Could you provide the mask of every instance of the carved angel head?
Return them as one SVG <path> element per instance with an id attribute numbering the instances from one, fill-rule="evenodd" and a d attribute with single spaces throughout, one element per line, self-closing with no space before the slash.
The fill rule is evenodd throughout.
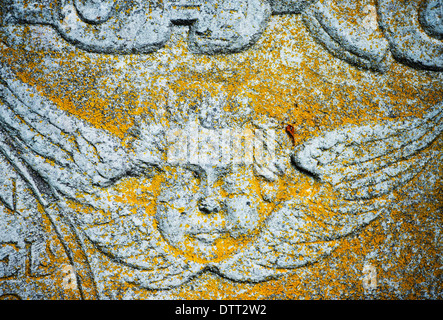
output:
<path id="1" fill-rule="evenodd" d="M 282 183 L 280 178 L 290 165 L 290 146 L 281 125 L 269 117 L 255 115 L 247 100 L 235 99 L 227 100 L 223 92 L 213 96 L 208 92 L 191 108 L 182 102 L 170 101 L 165 111 L 170 117 L 169 127 L 166 131 L 165 151 L 167 159 L 159 171 L 162 177 L 161 190 L 158 196 L 155 218 L 161 234 L 168 243 L 186 255 L 209 261 L 216 259 L 224 259 L 255 238 L 276 205 L 276 198 Z M 180 114 L 175 114 L 178 109 L 173 103 L 180 103 Z"/>

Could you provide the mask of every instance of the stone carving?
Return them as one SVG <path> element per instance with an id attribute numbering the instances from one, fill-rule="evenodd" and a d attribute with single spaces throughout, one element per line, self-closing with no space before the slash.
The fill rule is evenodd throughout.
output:
<path id="1" fill-rule="evenodd" d="M 442 9 L 443 3 L 439 0 L 430 0 L 419 2 L 409 2 L 390 0 L 385 1 L 379 1 L 378 9 L 380 18 L 380 24 L 389 43 L 391 51 L 395 58 L 413 67 L 439 71 L 443 70 L 443 44 L 441 39 L 443 19 Z M 406 18 L 411 23 L 403 24 L 399 22 Z"/>
<path id="2" fill-rule="evenodd" d="M 100 252 L 131 271 L 125 274 L 126 281 L 150 289 L 168 289 L 182 284 L 204 271 L 212 271 L 232 280 L 257 282 L 273 278 L 327 255 L 339 245 L 339 240 L 372 221 L 381 214 L 388 202 L 383 196 L 411 179 L 431 159 L 442 154 L 427 148 L 443 130 L 442 105 L 438 105 L 421 119 L 395 121 L 365 126 L 348 127 L 325 133 L 308 141 L 291 152 L 291 140 L 281 134 L 275 137 L 276 157 L 260 165 L 256 160 L 235 165 L 231 162 L 206 164 L 193 157 L 171 165 L 165 155 L 168 144 L 165 128 L 157 123 L 140 123 L 138 136 L 128 149 L 115 137 L 59 110 L 33 88 L 21 82 L 3 67 L 2 78 L 9 80 L 1 86 L 2 105 L 1 122 L 2 136 L 1 153 L 28 184 L 53 221 L 64 219 L 81 234 L 78 239 L 89 239 Z M 174 104 L 168 104 L 162 112 L 181 119 L 172 121 L 168 130 L 181 129 L 181 136 L 195 137 L 188 125 L 204 132 L 207 138 L 214 130 L 251 127 L 249 129 L 276 130 L 281 126 L 271 119 L 259 116 L 237 101 L 238 109 L 225 113 L 221 98 L 197 109 L 181 104 L 181 114 L 173 113 Z M 327 189 L 309 197 L 300 196 L 281 202 L 277 201 L 281 182 L 292 178 L 297 169 L 331 186 L 342 195 L 339 201 L 328 202 Z M 145 184 L 160 183 L 160 189 L 144 196 L 146 206 L 109 200 L 119 196 L 114 186 L 129 177 L 137 177 Z M 15 206 L 7 191 L 1 198 L 9 208 Z M 317 218 L 314 208 L 319 205 L 329 213 Z M 258 140 L 269 146 L 274 143 L 264 135 Z M 90 213 L 79 210 L 78 205 L 89 209 Z M 148 207 L 153 207 L 154 214 L 149 213 Z M 202 140 L 207 147 L 209 140 Z M 2 190 L 11 190 L 9 185 Z"/>
<path id="3" fill-rule="evenodd" d="M 37 2 L 29 6 L 24 6 L 21 1 L 13 2 L 11 20 L 23 21 L 29 23 L 42 23 L 51 25 L 69 42 L 81 48 L 92 52 L 125 54 L 132 53 L 145 53 L 158 50 L 168 41 L 170 34 L 170 25 L 171 21 L 178 23 L 190 23 L 198 21 L 191 26 L 189 42 L 194 51 L 204 53 L 231 52 L 243 50 L 256 41 L 264 29 L 266 21 L 270 13 L 269 4 L 263 0 L 241 1 L 194 1 L 142 1 L 137 0 L 125 1 L 79 1 L 66 0 L 52 6 L 40 6 Z"/>
<path id="4" fill-rule="evenodd" d="M 1 201 L 0 214 L 0 298 L 9 299 L 13 297 L 27 299 L 49 299 L 57 295 L 57 290 L 52 290 L 55 286 L 59 266 L 54 258 L 59 256 L 61 252 L 52 238 L 52 234 L 48 230 L 43 221 L 44 217 L 38 208 L 38 203 L 24 180 L 17 174 L 13 181 L 8 181 L 14 185 L 10 190 L 14 196 L 13 209 L 9 209 L 4 201 Z M 3 169 L 1 174 L 17 173 L 14 169 L 8 167 L 8 171 Z M 0 157 L 2 166 L 9 163 L 2 153 Z M 4 179 L 3 188 L 9 185 Z M 62 294 L 61 299 L 71 296 Z M 74 297 L 78 294 L 73 292 Z"/>
<path id="5" fill-rule="evenodd" d="M 156 51 L 163 47 L 170 38 L 171 22 L 178 24 L 190 24 L 188 44 L 193 52 L 209 54 L 238 52 L 245 50 L 256 42 L 265 29 L 270 14 L 303 13 L 305 23 L 315 39 L 321 43 L 335 56 L 359 67 L 384 72 L 390 66 L 389 51 L 398 60 L 411 66 L 430 70 L 441 71 L 443 62 L 442 25 L 442 0 L 432 0 L 410 3 L 393 0 L 377 2 L 370 0 L 356 2 L 348 0 L 320 0 L 312 1 L 302 0 L 268 1 L 264 0 L 220 1 L 178 0 L 165 2 L 159 1 L 119 0 L 65 0 L 55 4 L 47 0 L 40 2 L 28 2 L 21 0 L 9 0 L 8 10 L 2 19 L 7 23 L 31 23 L 48 24 L 54 27 L 64 39 L 85 50 L 93 52 L 118 54 L 147 53 Z"/>
<path id="6" fill-rule="evenodd" d="M 20 267 L 24 267 L 24 261 L 20 261 L 20 256 L 17 252 L 18 250 L 12 245 L 3 245 L 0 252 L 0 259 L 1 263 L 0 268 L 0 278 L 6 278 L 15 276 L 17 274 Z"/>
<path id="7" fill-rule="evenodd" d="M 190 28 L 189 43 L 192 51 L 203 53 L 238 52 L 244 50 L 257 41 L 266 26 L 267 21 L 271 13 L 268 2 L 261 0 L 242 0 L 238 1 L 227 0 L 220 2 L 213 2 L 209 4 L 202 5 L 200 13 L 196 23 Z"/>
<path id="8" fill-rule="evenodd" d="M 413 167 L 422 168 L 430 158 L 437 155 L 432 152 L 424 157 L 422 152 L 442 131 L 441 119 L 442 115 L 441 105 L 438 105 L 422 119 L 415 119 L 411 121 L 394 122 L 387 125 L 376 124 L 368 126 L 363 126 L 328 132 L 325 137 L 307 142 L 294 158 L 295 163 L 323 181 L 327 181 L 335 188 L 341 192 L 344 198 L 350 200 L 369 199 L 380 196 L 399 185 L 404 184 L 413 177 L 414 173 L 407 169 Z M 356 150 L 355 145 L 358 145 L 361 150 Z"/>
<path id="9" fill-rule="evenodd" d="M 433 0 L 435 1 L 428 1 L 422 3 L 421 10 L 419 10 L 419 19 L 420 23 L 427 34 L 428 33 L 432 37 L 441 40 L 443 39 L 443 29 L 442 27 L 443 5 L 441 1 Z"/>
<path id="10" fill-rule="evenodd" d="M 334 55 L 357 66 L 383 72 L 389 67 L 388 48 L 396 59 L 413 67 L 438 71 L 442 71 L 443 55 L 443 44 L 441 40 L 441 25 L 443 20 L 441 10 L 441 0 L 415 2 L 393 1 L 361 1 L 335 0 L 333 1 L 317 1 L 303 13 L 306 25 L 311 31 L 312 35 Z M 357 17 L 357 21 L 349 22 Z"/>
<path id="11" fill-rule="evenodd" d="M 38 201 L 35 193 L 31 189 L 43 188 L 44 194 L 48 194 L 49 190 L 45 190 L 45 184 L 33 170 L 28 165 L 14 155 L 15 151 L 11 149 L 11 137 L 4 130 L 2 121 L 0 137 L 1 150 L 0 157 L 0 170 L 2 174 L 0 204 L 0 294 L 10 295 L 28 299 L 53 298 L 52 294 L 57 294 L 57 290 L 40 292 L 39 284 L 43 283 L 45 287 L 53 287 L 59 272 L 59 267 L 53 257 L 62 258 L 65 253 L 71 258 L 76 255 L 76 262 L 81 261 L 79 268 L 82 279 L 82 285 L 87 284 L 78 295 L 74 293 L 74 297 L 90 298 L 94 295 L 88 294 L 95 289 L 90 283 L 90 275 L 88 270 L 84 271 L 88 266 L 77 251 L 76 240 L 72 236 L 72 232 L 66 232 L 69 227 L 60 224 L 60 217 L 55 214 L 51 215 L 43 215 L 44 211 L 51 212 L 51 206 L 42 198 Z M 50 227 L 44 221 L 47 216 L 54 219 L 55 232 L 51 233 Z M 58 237 L 67 253 L 57 246 L 51 237 Z M 2 83 L 2 104 L 1 117 L 6 116 L 3 102 L 4 92 Z M 65 299 L 71 295 L 63 295 L 58 299 Z M 45 202 L 45 210 L 39 206 Z M 52 202 L 55 199 L 49 198 Z"/>
<path id="12" fill-rule="evenodd" d="M 87 85 L 93 87 L 107 79 L 113 84 L 87 91 L 87 102 L 112 87 L 125 100 L 125 84 L 135 80 L 136 102 L 144 100 L 154 105 L 136 116 L 131 128 L 121 137 L 61 107 L 68 100 L 55 99 L 36 82 L 28 79 L 6 54 L 0 60 L 0 298 L 48 298 L 38 285 L 76 298 L 93 299 L 121 294 L 111 284 L 145 292 L 172 292 L 193 284 L 208 276 L 250 286 L 291 276 L 330 255 L 351 237 L 356 237 L 393 210 L 395 194 L 422 173 L 430 163 L 441 160 L 443 154 L 436 144 L 443 131 L 441 89 L 436 84 L 433 95 L 404 103 L 407 110 L 413 103 L 416 110 L 399 117 L 393 110 L 399 102 L 394 98 L 406 94 L 396 86 L 391 99 L 370 100 L 359 92 L 349 102 L 352 112 L 362 106 L 370 113 L 387 112 L 374 120 L 317 127 L 318 114 L 311 114 L 313 131 L 305 130 L 303 138 L 297 136 L 303 121 L 293 122 L 302 93 L 287 90 L 288 78 L 324 71 L 321 66 L 317 69 L 286 48 L 276 49 L 266 42 L 256 55 L 254 45 L 270 25 L 278 30 L 279 15 L 300 14 L 296 30 L 305 30 L 334 56 L 360 68 L 377 72 L 366 72 L 335 62 L 360 74 L 345 74 L 342 87 L 329 82 L 332 76 L 309 79 L 302 83 L 321 88 L 318 99 L 327 100 L 331 110 L 342 107 L 333 93 L 330 100 L 324 98 L 329 89 L 318 84 L 315 79 L 329 84 L 333 89 L 347 90 L 346 81 L 357 82 L 365 77 L 387 82 L 394 68 L 413 70 L 414 79 L 441 77 L 441 53 L 441 1 L 422 1 L 420 5 L 388 1 L 309 0 L 181 1 L 66 0 L 57 2 L 50 1 L 7 0 L 1 14 L 5 34 L 26 24 L 59 34 L 71 46 L 60 54 L 83 54 L 75 68 L 90 59 L 115 58 L 123 71 L 112 81 L 112 72 Z M 276 120 L 278 112 L 259 112 L 249 96 L 258 95 L 265 102 L 272 95 L 291 101 L 286 124 Z M 182 81 L 175 73 L 184 66 L 185 80 L 208 79 L 214 87 L 198 96 L 192 89 L 186 97 L 176 96 Z M 370 273 L 364 280 L 366 291 L 373 293 L 381 281 L 375 278 L 382 273 L 372 261 L 365 261 L 359 270 Z M 242 74 L 234 85 L 247 84 L 234 94 L 229 78 L 239 70 L 226 67 L 233 60 L 222 60 L 227 56 L 252 69 L 251 74 Z M 53 77 L 68 64 L 48 49 L 44 76 Z M 254 60 L 264 59 L 264 50 L 271 58 L 265 61 L 279 63 L 276 74 L 253 68 Z M 409 25 L 398 23 L 391 12 L 398 10 L 405 16 L 412 12 L 414 22 Z M 172 66 L 185 46 L 191 50 L 178 69 Z M 162 91 L 165 86 L 169 90 L 165 101 L 147 91 Z M 108 98 L 103 113 L 119 106 Z M 183 45 L 171 31 L 178 29 L 185 35 Z M 0 47 L 4 52 L 14 52 L 4 40 L 2 35 Z M 287 47 L 301 45 L 300 39 L 290 37 Z M 199 59 L 195 66 L 187 66 L 189 55 Z M 217 58 L 218 73 L 206 66 Z M 260 86 L 269 81 L 276 87 L 260 91 Z M 422 71 L 416 71 L 395 63 L 392 58 Z M 319 111 L 305 102 L 304 112 Z M 307 54 L 327 56 L 327 52 L 313 50 Z M 92 102 L 79 107 L 94 108 Z M 440 233 L 436 233 L 435 242 L 440 243 Z M 98 74 L 85 67 L 85 73 Z M 63 79 L 54 86 L 65 86 Z M 123 108 L 137 109 L 135 104 Z M 216 73 L 206 78 L 201 74 Z"/>
<path id="13" fill-rule="evenodd" d="M 115 0 L 99 1 L 89 0 L 74 0 L 74 6 L 82 20 L 93 24 L 102 23 L 106 21 L 110 18 L 112 12 L 115 7 Z"/>
<path id="14" fill-rule="evenodd" d="M 269 0 L 270 6 L 271 4 L 272 12 L 275 14 L 302 13 L 301 12 L 308 6 L 313 3 L 317 1 L 318 0 L 280 0 L 282 1 L 274 0 Z"/>
<path id="15" fill-rule="evenodd" d="M 322 44 L 332 53 L 337 57 L 357 66 L 381 72 L 384 72 L 389 66 L 389 61 L 387 58 L 389 51 L 388 43 L 378 26 L 377 19 L 376 8 L 372 1 L 360 1 L 358 4 L 352 1 L 318 1 L 309 7 L 303 14 L 305 24 L 308 28 L 315 39 Z M 347 11 L 339 10 L 344 7 L 355 7 L 355 9 Z M 356 24 L 349 21 L 351 18 L 360 20 Z"/>

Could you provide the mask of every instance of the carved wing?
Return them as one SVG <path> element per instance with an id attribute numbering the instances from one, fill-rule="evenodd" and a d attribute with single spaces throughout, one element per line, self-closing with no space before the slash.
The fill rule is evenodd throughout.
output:
<path id="1" fill-rule="evenodd" d="M 52 103 L 39 94 L 35 89 L 12 77 L 9 73 L 8 83 L 2 80 L 0 88 L 2 107 L 0 122 L 2 130 L 8 135 L 1 143 L 1 150 L 11 163 L 20 162 L 24 172 L 28 167 L 37 172 L 49 189 L 46 193 L 42 184 L 40 189 L 39 196 L 46 194 L 61 194 L 66 197 L 75 198 L 75 193 L 81 191 L 88 193 L 93 193 L 95 188 L 107 186 L 130 170 L 128 156 L 119 144 L 119 141 L 110 135 L 86 125 L 82 122 L 60 110 Z M 2 74 L 7 72 L 6 67 L 2 66 Z M 30 183 L 39 183 L 30 179 Z"/>
<path id="2" fill-rule="evenodd" d="M 316 261 L 327 256 L 340 245 L 340 239 L 367 225 L 382 212 L 385 201 L 363 201 L 352 203 L 348 201 L 337 201 L 336 203 L 322 204 L 320 197 L 314 199 L 295 199 L 285 202 L 276 209 L 256 242 L 244 251 L 215 266 L 226 276 L 237 281 L 252 281 L 257 282 L 274 278 L 291 270 Z"/>
<path id="3" fill-rule="evenodd" d="M 284 203 L 275 210 L 255 244 L 228 260 L 214 266 L 223 274 L 233 279 L 241 281 L 260 281 L 275 277 L 292 269 L 305 265 L 331 253 L 339 245 L 339 240 L 363 227 L 383 213 L 389 200 L 387 196 L 392 190 L 405 184 L 416 176 L 431 158 L 441 158 L 443 154 L 440 150 L 433 150 L 431 145 L 443 130 L 443 104 L 441 103 L 425 114 L 423 118 L 364 126 L 352 126 L 329 132 L 317 138 L 311 139 L 299 147 L 293 158 L 294 164 L 303 171 L 332 186 L 329 192 L 336 196 L 328 197 L 328 191 L 310 197 L 296 198 Z"/>
<path id="4" fill-rule="evenodd" d="M 122 146 L 121 141 L 104 131 L 97 129 L 62 111 L 32 87 L 15 78 L 5 65 L 0 67 L 0 156 L 2 160 L 0 164 L 0 199 L 9 209 L 14 209 L 14 179 L 17 174 L 22 177 L 45 208 L 45 212 L 51 219 L 68 246 L 75 246 L 74 241 L 80 241 L 84 247 L 85 236 L 91 241 L 96 248 L 123 267 L 131 268 L 133 277 L 128 280 L 150 288 L 164 288 L 181 284 L 200 270 L 200 266 L 190 264 L 179 258 L 171 257 L 166 245 L 153 224 L 152 217 L 146 214 L 145 207 L 123 203 L 119 205 L 107 200 L 112 191 L 110 187 L 118 180 L 128 175 L 132 175 L 143 164 L 158 163 L 162 153 L 157 148 L 159 142 L 147 133 L 132 150 L 137 156 L 131 155 Z M 90 211 L 72 209 L 72 203 L 77 203 Z M 154 124 L 147 132 L 151 134 L 156 128 Z M 78 234 L 78 228 L 83 232 Z"/>
<path id="5" fill-rule="evenodd" d="M 143 208 L 138 208 L 137 213 L 130 216 L 124 216 L 114 219 L 108 223 L 94 225 L 90 225 L 84 228 L 85 233 L 88 237 L 100 251 L 119 264 L 127 271 L 122 273 L 124 280 L 142 287 L 150 289 L 166 289 L 176 287 L 187 281 L 192 277 L 203 270 L 204 266 L 200 264 L 192 262 L 178 254 L 174 254 L 154 225 L 153 217 L 145 214 Z"/>
<path id="6" fill-rule="evenodd" d="M 322 181 L 330 183 L 346 200 L 369 199 L 380 196 L 405 183 L 412 179 L 431 157 L 438 156 L 439 152 L 427 149 L 443 130 L 443 104 L 440 103 L 425 114 L 421 119 L 363 126 L 345 128 L 329 132 L 320 138 L 313 139 L 304 144 L 293 158 L 296 165 L 317 177 Z"/>

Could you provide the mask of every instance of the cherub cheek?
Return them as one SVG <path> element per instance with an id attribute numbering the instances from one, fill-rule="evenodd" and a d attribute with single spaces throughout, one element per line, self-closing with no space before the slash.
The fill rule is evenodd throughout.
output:
<path id="1" fill-rule="evenodd" d="M 256 208 L 257 202 L 250 198 L 245 196 L 238 197 L 232 198 L 226 202 L 227 206 L 227 212 L 228 228 L 232 236 L 234 237 L 246 234 L 253 230 L 257 226 L 259 221 L 259 217 L 258 212 Z"/>

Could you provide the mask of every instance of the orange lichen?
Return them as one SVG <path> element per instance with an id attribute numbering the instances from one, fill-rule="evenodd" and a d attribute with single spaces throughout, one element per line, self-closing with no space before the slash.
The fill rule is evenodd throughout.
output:
<path id="1" fill-rule="evenodd" d="M 269 115 L 284 123 L 291 123 L 291 136 L 295 145 L 321 133 L 324 128 L 333 128 L 372 121 L 388 120 L 394 117 L 421 117 L 426 109 L 440 101 L 443 95 L 443 83 L 430 72 L 417 72 L 395 62 L 385 74 L 369 73 L 335 60 L 311 39 L 302 25 L 300 17 L 276 16 L 258 43 L 245 53 L 209 56 L 191 54 L 187 48 L 186 41 L 183 37 L 154 54 L 118 56 L 108 55 L 93 55 L 74 48 L 57 51 L 32 51 L 25 46 L 1 47 L 1 56 L 22 81 L 33 86 L 60 108 L 93 125 L 123 139 L 140 116 L 155 118 L 157 109 L 167 103 L 170 90 L 181 100 L 196 104 L 205 93 L 217 96 L 221 90 L 226 93 L 228 101 L 235 101 L 237 96 L 247 96 L 256 113 Z M 400 224 L 391 236 L 397 239 L 404 234 L 410 234 L 412 239 L 402 240 L 394 266 L 389 267 L 386 258 L 364 258 L 374 251 L 390 251 L 383 225 L 390 222 L 387 217 L 382 217 L 356 235 L 340 241 L 340 245 L 332 254 L 331 258 L 302 268 L 279 279 L 250 285 L 243 291 L 238 290 L 239 285 L 218 277 L 205 276 L 201 280 L 205 290 L 190 290 L 187 285 L 170 291 L 179 299 L 231 299 L 282 298 L 286 299 L 335 298 L 345 297 L 360 298 L 367 296 L 361 283 L 364 259 L 376 267 L 380 285 L 376 298 L 396 298 L 395 293 L 385 290 L 383 280 L 398 281 L 401 292 L 409 293 L 404 298 L 412 298 L 420 293 L 412 289 L 427 280 L 418 271 L 408 274 L 402 273 L 417 254 L 412 247 L 416 244 L 428 257 L 435 257 L 437 249 L 417 225 L 409 221 L 406 214 L 416 214 L 418 219 L 425 220 L 429 212 L 438 212 L 443 204 L 442 179 L 437 182 L 433 197 L 438 201 L 422 203 L 413 210 L 403 203 L 399 210 L 393 210 L 390 218 Z M 108 200 L 117 204 L 126 204 L 143 207 L 147 215 L 155 216 L 155 200 L 163 181 L 161 177 L 151 179 L 130 178 L 121 181 L 109 191 Z M 309 227 L 327 229 L 318 218 L 331 218 L 332 213 L 309 199 L 321 190 L 321 184 L 309 178 L 301 178 L 296 184 L 283 179 L 278 187 L 277 203 L 295 196 L 310 204 L 313 209 L 307 220 Z M 257 228 L 253 233 L 234 239 L 227 236 L 216 241 L 218 255 L 212 260 L 199 257 L 190 239 L 185 251 L 170 247 L 171 253 L 198 262 L 219 261 L 248 246 L 262 229 Z M 155 296 L 158 292 L 139 289 L 130 284 L 123 285 L 112 279 L 120 273 L 110 261 L 104 260 L 104 267 L 110 272 L 113 289 L 125 291 L 129 288 L 139 293 L 142 298 Z M 95 212 L 93 208 L 68 201 L 70 209 L 80 214 L 95 215 L 111 220 L 111 214 L 105 211 Z M 281 49 L 288 47 L 302 56 L 299 65 L 288 65 L 282 62 Z M 441 275 L 439 262 L 422 259 L 417 269 L 432 270 Z M 264 203 L 259 209 L 262 225 L 276 205 Z M 250 181 L 250 192 L 260 194 L 259 181 Z M 45 66 L 48 55 L 58 66 L 49 70 Z M 324 196 L 330 201 L 339 197 L 333 191 L 327 191 Z M 380 102 L 380 96 L 392 108 L 387 114 Z M 33 32 L 29 26 L 22 29 L 24 40 Z M 399 192 L 394 194 L 395 201 L 402 203 L 404 196 Z M 357 23 L 358 15 L 348 14 L 354 21 L 350 23 Z M 94 254 L 97 250 L 91 245 L 87 254 Z M 235 106 L 226 105 L 228 111 Z M 425 285 L 419 290 L 427 290 Z"/>

